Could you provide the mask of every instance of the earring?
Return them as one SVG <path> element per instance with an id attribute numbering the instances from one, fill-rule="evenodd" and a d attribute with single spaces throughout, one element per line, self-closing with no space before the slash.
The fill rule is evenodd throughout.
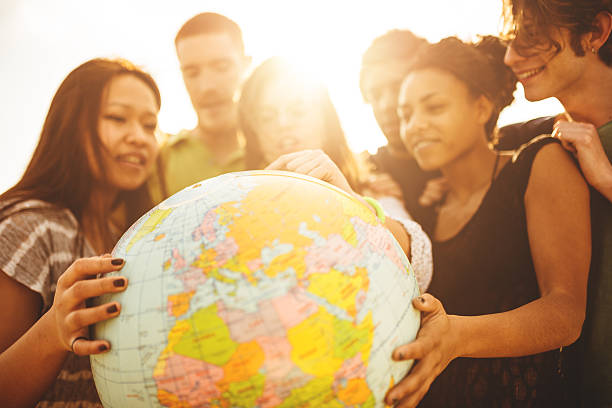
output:
<path id="1" fill-rule="evenodd" d="M 591 51 L 593 54 L 597 54 L 597 50 L 593 47 L 592 46 Z"/>

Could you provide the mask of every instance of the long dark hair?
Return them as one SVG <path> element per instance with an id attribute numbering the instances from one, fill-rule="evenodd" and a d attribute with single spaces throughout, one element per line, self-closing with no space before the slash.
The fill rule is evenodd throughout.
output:
<path id="1" fill-rule="evenodd" d="M 486 134 L 490 141 L 496 134 L 495 129 L 500 112 L 514 100 L 513 93 L 516 87 L 517 79 L 511 70 L 505 65 L 503 61 L 506 48 L 499 38 L 492 36 L 485 36 L 475 43 L 465 43 L 455 37 L 448 37 L 437 43 L 422 47 L 411 66 L 410 71 L 431 68 L 436 68 L 450 73 L 467 85 L 471 94 L 475 96 L 485 95 L 492 103 L 494 108 L 485 126 Z"/>
<path id="2" fill-rule="evenodd" d="M 239 124 L 246 141 L 246 164 L 248 169 L 259 169 L 266 165 L 259 141 L 254 126 L 254 117 L 259 108 L 262 93 L 264 89 L 276 81 L 280 81 L 288 77 L 296 81 L 305 80 L 303 72 L 298 72 L 293 66 L 281 57 L 273 57 L 268 59 L 256 68 L 244 84 L 238 106 L 238 114 Z M 347 143 L 338 115 L 334 107 L 326 87 L 320 82 L 313 81 L 316 102 L 310 109 L 319 109 L 324 121 L 325 134 L 323 150 L 335 163 L 346 177 L 352 188 L 358 190 L 360 186 L 357 163 L 355 158 Z"/>
<path id="3" fill-rule="evenodd" d="M 90 146 L 103 176 L 105 172 L 102 156 L 103 147 L 97 131 L 101 101 L 105 88 L 113 78 L 119 75 L 132 75 L 141 80 L 153 91 L 158 107 L 162 106 L 158 88 L 152 77 L 126 60 L 97 58 L 86 62 L 74 69 L 62 82 L 53 98 L 41 131 L 40 138 L 30 161 L 22 177 L 15 185 L 0 196 L 0 201 L 13 205 L 29 199 L 39 199 L 70 210 L 79 221 L 89 200 L 96 179 L 92 172 L 85 146 Z M 120 193 L 116 206 L 125 202 L 126 218 L 128 225 L 153 205 L 145 185 L 136 190 Z"/>

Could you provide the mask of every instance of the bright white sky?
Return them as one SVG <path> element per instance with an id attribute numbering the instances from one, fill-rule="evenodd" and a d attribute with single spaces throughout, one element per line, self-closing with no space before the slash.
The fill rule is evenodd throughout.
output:
<path id="1" fill-rule="evenodd" d="M 272 55 L 282 55 L 297 59 L 322 75 L 329 88 L 351 146 L 356 151 L 373 150 L 385 142 L 368 107 L 363 103 L 358 86 L 359 65 L 362 53 L 374 38 L 393 28 L 407 28 L 433 42 L 452 34 L 468 40 L 478 34 L 497 33 L 502 0 L 430 0 L 424 1 L 362 0 L 181 0 L 0 0 L 0 7 L 0 123 L 0 191 L 4 191 L 18 180 L 30 159 L 52 97 L 63 78 L 79 64 L 93 57 L 124 57 L 148 70 L 157 81 L 162 95 L 162 108 L 159 119 L 160 128 L 167 133 L 194 127 L 196 118 L 183 85 L 174 49 L 173 39 L 180 26 L 191 16 L 204 11 L 214 11 L 228 16 L 242 27 L 247 51 L 255 65 Z M 520 99 L 503 113 L 499 124 L 504 124 L 560 112 L 561 106 L 553 100 L 530 104 Z"/>

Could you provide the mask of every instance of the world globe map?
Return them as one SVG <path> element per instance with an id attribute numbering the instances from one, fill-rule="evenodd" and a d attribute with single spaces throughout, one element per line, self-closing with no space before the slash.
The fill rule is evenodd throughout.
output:
<path id="1" fill-rule="evenodd" d="M 391 361 L 392 349 L 413 340 L 420 324 L 419 314 L 410 303 L 420 293 L 411 266 L 398 243 L 369 208 L 348 194 L 322 181 L 292 173 L 275 171 L 253 171 L 227 174 L 187 187 L 156 206 L 131 226 L 114 248 L 112 256 L 125 258 L 125 265 L 119 273 L 129 278 L 126 291 L 96 299 L 98 304 L 114 300 L 121 302 L 121 316 L 95 325 L 93 336 L 111 341 L 111 352 L 91 356 L 93 378 L 104 407 L 382 407 L 385 392 L 405 375 L 412 363 Z"/>

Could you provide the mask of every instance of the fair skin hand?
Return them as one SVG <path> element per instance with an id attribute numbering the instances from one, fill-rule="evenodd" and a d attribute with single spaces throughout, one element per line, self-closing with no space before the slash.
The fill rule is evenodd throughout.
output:
<path id="1" fill-rule="evenodd" d="M 415 359 L 416 363 L 411 372 L 388 392 L 385 401 L 399 407 L 415 407 L 427 392 L 431 384 L 453 359 L 460 357 L 486 358 L 523 356 L 548 351 L 573 343 L 579 337 L 586 307 L 586 289 L 590 255 L 590 230 L 588 190 L 583 178 L 560 146 L 553 144 L 543 147 L 536 157 L 525 196 L 528 235 L 541 296 L 537 299 L 516 309 L 491 315 L 471 316 L 447 315 L 441 303 L 428 293 L 413 301 L 414 306 L 422 312 L 422 325 L 415 341 L 394 350 L 392 358 L 398 361 Z"/>
<path id="2" fill-rule="evenodd" d="M 337 187 L 355 197 L 366 206 L 376 212 L 361 197 L 353 191 L 345 177 L 336 165 L 322 150 L 317 149 L 315 150 L 306 150 L 287 154 L 280 157 L 265 168 L 268 170 L 284 170 L 307 175 L 329 183 Z M 410 237 L 400 223 L 386 216 L 385 226 L 394 236 L 409 259 L 410 257 Z"/>
<path id="3" fill-rule="evenodd" d="M 559 121 L 555 123 L 553 132 L 567 150 L 573 153 L 579 163 L 584 176 L 588 182 L 610 201 L 612 202 L 612 166 L 602 146 L 599 135 L 595 126 L 589 123 L 563 121 Z"/>
<path id="4" fill-rule="evenodd" d="M 110 254 L 98 257 L 78 259 L 64 272 L 58 281 L 53 303 L 50 309 L 41 317 L 41 303 L 40 295 L 32 291 L 0 271 L 0 308 L 15 312 L 7 314 L 0 332 L 0 398 L 3 407 L 33 407 L 55 380 L 66 358 L 70 352 L 80 355 L 98 354 L 109 351 L 112 345 L 107 340 L 88 340 L 90 325 L 118 316 L 121 310 L 120 304 L 113 302 L 89 308 L 84 305 L 87 299 L 109 293 L 116 293 L 125 290 L 127 283 L 127 278 L 119 276 L 94 278 L 98 275 L 121 270 L 123 264 L 122 260 L 114 261 L 120 265 L 114 265 Z"/>

